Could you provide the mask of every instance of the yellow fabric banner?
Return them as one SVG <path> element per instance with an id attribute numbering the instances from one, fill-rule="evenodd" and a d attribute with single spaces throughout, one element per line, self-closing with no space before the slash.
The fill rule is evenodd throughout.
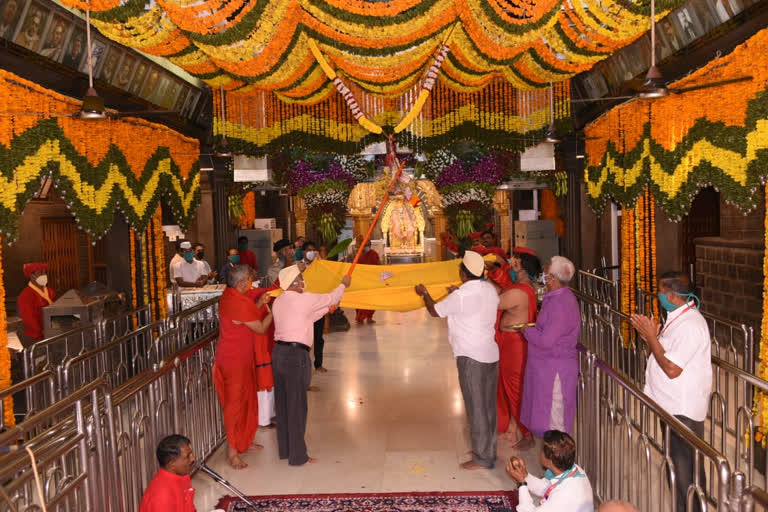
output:
<path id="1" fill-rule="evenodd" d="M 460 285 L 459 272 L 459 264 L 461 260 L 455 259 L 446 261 L 430 263 L 387 265 L 357 265 L 352 275 L 351 287 L 345 292 L 341 302 L 341 307 L 373 310 L 410 311 L 424 307 L 423 299 L 415 293 L 414 288 L 417 284 L 424 284 L 436 302 L 447 296 L 447 286 Z M 322 260 L 318 260 L 311 264 L 303 273 L 307 291 L 318 293 L 328 293 L 334 289 L 348 271 L 351 264 Z"/>

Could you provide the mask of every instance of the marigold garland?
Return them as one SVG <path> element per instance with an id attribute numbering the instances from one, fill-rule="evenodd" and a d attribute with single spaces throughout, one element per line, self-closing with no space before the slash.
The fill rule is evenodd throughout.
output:
<path id="1" fill-rule="evenodd" d="M 240 218 L 239 223 L 239 227 L 245 229 L 253 229 L 256 212 L 255 207 L 255 192 L 250 191 L 243 195 L 242 203 L 244 214 Z"/>
<path id="2" fill-rule="evenodd" d="M 764 224 L 765 252 L 763 266 L 764 283 L 763 284 L 763 300 L 762 317 L 760 333 L 759 356 L 759 362 L 757 372 L 758 377 L 768 382 L 768 183 L 765 184 L 764 190 L 766 203 Z M 756 388 L 754 393 L 753 410 L 753 417 L 759 417 L 759 423 L 758 430 L 755 434 L 755 441 L 761 443 L 765 448 L 768 434 L 768 394 Z M 747 441 L 750 433 L 746 432 Z"/>
<path id="3" fill-rule="evenodd" d="M 136 245 L 136 236 L 134 228 L 129 228 L 130 248 L 130 263 L 131 285 L 131 302 L 133 310 L 138 308 L 137 284 Z"/>
<path id="4" fill-rule="evenodd" d="M 687 212 L 699 188 L 714 184 L 725 198 L 746 213 L 757 206 L 757 192 L 768 175 L 768 93 L 768 61 L 753 56 L 768 53 L 768 29 L 763 29 L 728 55 L 716 59 L 684 79 L 669 86 L 676 88 L 694 87 L 702 84 L 751 76 L 752 80 L 676 94 L 651 102 L 635 100 L 612 109 L 585 129 L 587 165 L 585 171 L 588 199 L 593 209 L 600 211 L 611 197 L 618 202 L 632 204 L 648 185 L 658 203 L 672 219 L 678 220 Z"/>
<path id="5" fill-rule="evenodd" d="M 13 241 L 17 235 L 17 223 L 25 205 L 37 191 L 42 177 L 51 176 L 61 196 L 67 203 L 80 227 L 98 239 L 112 226 L 115 211 L 121 210 L 130 225 L 140 231 L 146 228 L 163 195 L 180 223 L 185 226 L 191 220 L 201 197 L 199 169 L 199 141 L 182 136 L 164 126 L 137 119 L 128 118 L 95 123 L 54 115 L 74 112 L 80 107 L 81 101 L 66 97 L 0 69 L 0 111 L 29 111 L 40 115 L 0 115 L 0 232 L 8 233 L 8 240 Z"/>
<path id="6" fill-rule="evenodd" d="M 5 290 L 3 278 L 2 251 L 3 238 L 0 235 L 0 390 L 6 389 L 12 385 L 11 374 L 11 363 L 10 352 L 8 348 L 7 327 L 7 319 L 5 307 Z M 11 427 L 15 425 L 13 398 L 9 396 L 3 400 L 3 422 L 6 427 Z"/>

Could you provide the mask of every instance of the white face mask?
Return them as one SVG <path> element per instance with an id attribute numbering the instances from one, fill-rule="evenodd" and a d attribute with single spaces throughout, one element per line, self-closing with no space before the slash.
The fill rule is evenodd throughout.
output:
<path id="1" fill-rule="evenodd" d="M 35 280 L 35 283 L 41 287 L 43 287 L 47 286 L 48 282 L 48 275 L 44 274 L 40 276 Z"/>
<path id="2" fill-rule="evenodd" d="M 315 251 L 311 250 L 310 250 L 305 253 L 305 259 L 310 262 L 313 261 L 316 255 Z"/>

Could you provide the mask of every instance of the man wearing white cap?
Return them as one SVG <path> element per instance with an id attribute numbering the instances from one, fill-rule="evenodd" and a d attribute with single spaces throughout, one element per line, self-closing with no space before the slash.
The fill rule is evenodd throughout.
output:
<path id="1" fill-rule="evenodd" d="M 200 287 L 207 281 L 208 276 L 201 261 L 195 259 L 195 255 L 191 242 L 185 241 L 180 244 L 182 260 L 171 267 L 173 281 L 180 287 Z"/>
<path id="2" fill-rule="evenodd" d="M 460 465 L 465 469 L 493 468 L 495 464 L 497 438 L 496 434 L 497 416 L 496 403 L 499 351 L 495 339 L 495 327 L 499 298 L 494 286 L 482 279 L 485 266 L 483 256 L 473 251 L 466 251 L 459 267 L 459 276 L 462 284 L 459 288 L 450 287 L 448 296 L 439 303 L 435 302 L 423 284 L 416 285 L 415 292 L 423 297 L 427 309 L 432 317 L 448 318 L 449 339 L 457 364 L 459 381 L 469 422 L 472 447 L 472 459 Z"/>
<path id="3" fill-rule="evenodd" d="M 272 309 L 275 328 L 275 343 L 272 360 L 274 378 L 275 400 L 279 454 L 280 459 L 288 459 L 290 465 L 300 465 L 316 462 L 307 455 L 307 450 L 304 438 L 306 428 L 307 410 L 307 389 L 310 383 L 312 365 L 309 354 L 314 335 L 314 322 L 324 316 L 332 305 L 339 303 L 345 290 L 350 284 L 351 280 L 348 275 L 343 278 L 340 285 L 328 294 L 317 294 L 304 291 L 304 280 L 298 265 L 293 265 L 282 269 L 279 273 L 279 283 L 284 292 L 276 298 Z"/>

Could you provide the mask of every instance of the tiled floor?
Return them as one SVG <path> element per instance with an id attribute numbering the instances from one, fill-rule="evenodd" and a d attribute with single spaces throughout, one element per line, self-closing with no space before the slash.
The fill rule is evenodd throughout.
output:
<path id="1" fill-rule="evenodd" d="M 455 365 L 448 342 L 445 321 L 429 317 L 425 310 L 406 313 L 377 312 L 375 325 L 358 326 L 354 322 L 354 311 L 345 313 L 353 322 L 351 331 L 326 335 L 325 354 L 327 374 L 314 374 L 312 383 L 320 388 L 310 394 L 307 440 L 310 456 L 318 459 L 318 464 L 293 467 L 278 459 L 275 430 L 259 430 L 256 440 L 266 447 L 263 451 L 245 453 L 244 460 L 250 465 L 246 470 L 234 471 L 226 464 L 224 446 L 208 460 L 208 465 L 244 492 L 251 495 L 355 492 L 443 491 L 502 490 L 515 488 L 515 484 L 504 472 L 504 462 L 515 452 L 505 440 L 499 443 L 497 467 L 492 470 L 466 471 L 459 468 L 470 448 L 468 429 L 458 384 Z M 227 491 L 206 476 L 198 475 L 193 480 L 198 511 L 209 511 Z M 523 452 L 532 473 L 541 474 L 538 458 L 539 447 Z"/>

